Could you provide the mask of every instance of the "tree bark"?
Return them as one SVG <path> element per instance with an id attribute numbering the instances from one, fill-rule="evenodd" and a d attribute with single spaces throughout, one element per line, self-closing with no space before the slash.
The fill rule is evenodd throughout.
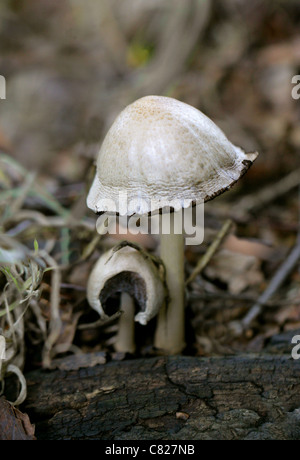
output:
<path id="1" fill-rule="evenodd" d="M 37 439 L 78 439 L 129 440 L 180 440 L 287 439 L 300 439 L 300 360 L 296 361 L 287 356 L 265 355 L 261 356 L 249 355 L 229 357 L 200 358 L 194 357 L 161 357 L 110 362 L 87 367 L 92 363 L 100 362 L 95 354 L 81 357 L 81 362 L 76 364 L 76 358 L 59 364 L 60 369 L 49 371 L 35 371 L 27 375 L 28 396 L 22 410 L 27 412 L 35 425 Z"/>

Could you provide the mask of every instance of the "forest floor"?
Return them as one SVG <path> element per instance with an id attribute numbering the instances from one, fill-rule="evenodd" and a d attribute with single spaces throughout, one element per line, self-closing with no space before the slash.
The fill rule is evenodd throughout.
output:
<path id="1" fill-rule="evenodd" d="M 156 318 L 146 326 L 136 325 L 136 353 L 130 356 L 114 352 L 114 343 L 118 326 L 117 320 L 98 326 L 92 325 L 99 317 L 90 307 L 86 298 L 87 281 L 93 266 L 103 252 L 125 236 L 99 236 L 96 231 L 96 216 L 86 207 L 86 197 L 95 173 L 94 159 L 109 127 L 121 109 L 139 97 L 150 94 L 162 94 L 181 100 L 201 110 L 220 126 L 232 142 L 248 151 L 258 151 L 260 155 L 254 165 L 233 189 L 205 205 L 205 237 L 202 245 L 185 247 L 186 289 L 186 347 L 182 354 L 186 358 L 213 359 L 258 354 L 290 355 L 296 343 L 292 338 L 300 334 L 300 212 L 299 208 L 300 162 L 300 103 L 291 78 L 300 73 L 300 7 L 297 1 L 236 0 L 186 1 L 183 9 L 180 1 L 142 2 L 135 0 L 92 2 L 87 9 L 82 2 L 33 0 L 25 3 L 3 2 L 0 7 L 0 71 L 7 80 L 6 100 L 0 100 L 0 337 L 0 357 L 4 346 L 6 359 L 0 362 L 0 372 L 6 398 L 18 405 L 27 399 L 26 376 L 33 372 L 53 367 L 57 359 L 98 353 L 104 363 L 138 361 L 164 359 L 153 347 Z M 159 239 L 152 235 L 126 236 L 152 254 L 158 254 Z M 0 426 L 7 413 L 0 410 Z"/>

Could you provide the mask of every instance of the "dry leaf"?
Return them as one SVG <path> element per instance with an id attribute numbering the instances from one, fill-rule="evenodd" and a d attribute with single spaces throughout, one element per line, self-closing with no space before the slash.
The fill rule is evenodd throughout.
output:
<path id="1" fill-rule="evenodd" d="M 95 353 L 82 354 L 78 354 L 69 356 L 62 358 L 52 360 L 51 367 L 53 369 L 58 369 L 68 371 L 73 370 L 77 370 L 81 368 L 88 368 L 93 367 L 100 364 L 105 364 L 107 361 L 107 355 L 103 352 L 93 352 Z"/>
<path id="2" fill-rule="evenodd" d="M 33 425 L 30 422 L 28 415 L 23 413 L 14 407 L 2 396 L 0 399 L 0 440 L 36 440 L 34 433 L 35 430 Z"/>
<path id="3" fill-rule="evenodd" d="M 229 234 L 223 244 L 223 248 L 236 253 L 252 256 L 254 256 L 261 260 L 270 260 L 274 250 L 269 246 L 265 244 L 258 241 L 253 241 L 241 238 L 239 238 L 233 234 Z"/>
<path id="4" fill-rule="evenodd" d="M 228 285 L 229 291 L 233 294 L 239 294 L 247 288 L 251 286 L 256 286 L 263 282 L 264 278 L 260 268 L 260 262 L 256 257 L 230 251 L 226 249 L 221 249 L 211 261 L 209 266 L 206 268 L 205 273 L 210 279 L 217 279 Z"/>

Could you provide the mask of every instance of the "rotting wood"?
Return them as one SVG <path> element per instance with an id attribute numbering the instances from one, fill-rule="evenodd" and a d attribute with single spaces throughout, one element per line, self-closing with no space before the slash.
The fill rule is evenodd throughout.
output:
<path id="1" fill-rule="evenodd" d="M 22 410 L 27 412 L 35 425 L 37 439 L 161 440 L 236 439 L 300 439 L 300 361 L 294 361 L 287 355 L 280 356 L 268 355 L 245 355 L 241 356 L 207 358 L 185 357 L 162 357 L 128 360 L 120 362 L 112 361 L 102 365 L 74 370 L 35 371 L 27 375 L 28 397 Z M 177 416 L 178 412 L 188 414 L 185 418 Z"/>

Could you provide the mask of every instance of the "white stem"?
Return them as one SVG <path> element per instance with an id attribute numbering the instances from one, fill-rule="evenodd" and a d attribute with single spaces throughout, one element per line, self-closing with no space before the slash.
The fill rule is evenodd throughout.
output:
<path id="1" fill-rule="evenodd" d="M 184 281 L 184 236 L 181 234 L 174 234 L 173 226 L 172 224 L 170 234 L 161 234 L 161 243 L 160 256 L 165 265 L 167 285 L 169 290 L 169 301 L 168 305 L 163 307 L 159 313 L 154 343 L 155 347 L 169 354 L 176 354 L 181 352 L 185 345 L 184 329 L 185 331 L 184 320 L 185 315 L 184 308 L 184 292 L 185 288 Z"/>
<path id="2" fill-rule="evenodd" d="M 118 327 L 118 331 L 114 347 L 117 352 L 130 353 L 134 353 L 135 349 L 134 330 L 135 322 L 134 324 L 135 307 L 133 298 L 125 292 L 121 292 L 121 301 L 120 310 L 122 311 L 122 315 L 120 317 Z"/>

